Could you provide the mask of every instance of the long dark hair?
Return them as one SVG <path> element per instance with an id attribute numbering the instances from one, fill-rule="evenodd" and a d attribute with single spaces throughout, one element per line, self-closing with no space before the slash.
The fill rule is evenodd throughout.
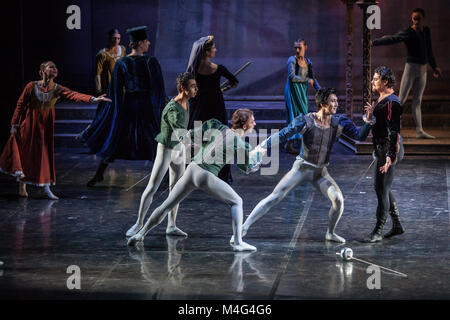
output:
<path id="1" fill-rule="evenodd" d="M 115 28 L 111 29 L 108 31 L 108 39 L 111 39 L 113 35 L 117 33 L 118 34 L 120 34 L 119 30 Z"/>

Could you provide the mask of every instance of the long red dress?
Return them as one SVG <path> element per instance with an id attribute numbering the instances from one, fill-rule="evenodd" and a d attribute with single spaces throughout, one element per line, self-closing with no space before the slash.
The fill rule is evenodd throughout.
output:
<path id="1" fill-rule="evenodd" d="M 12 125 L 18 125 L 17 131 L 17 135 L 11 135 L 0 157 L 0 171 L 16 176 L 19 182 L 40 186 L 51 185 L 55 185 L 54 142 L 54 127 L 55 111 L 54 106 L 57 100 L 62 97 L 68 99 L 78 102 L 89 103 L 92 96 L 79 93 L 57 84 L 55 84 L 54 88 L 45 92 L 41 91 L 35 82 L 31 82 L 26 85 L 19 99 L 13 116 L 11 122 Z"/>

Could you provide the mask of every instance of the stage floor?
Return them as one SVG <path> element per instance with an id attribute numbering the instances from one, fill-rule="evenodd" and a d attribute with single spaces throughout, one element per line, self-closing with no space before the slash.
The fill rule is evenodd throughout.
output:
<path id="1" fill-rule="evenodd" d="M 5 263 L 0 268 L 0 299 L 30 298 L 41 299 L 344 299 L 450 299 L 449 237 L 450 157 L 407 156 L 398 167 L 393 186 L 406 234 L 373 245 L 358 242 L 371 231 L 375 223 L 376 197 L 373 188 L 372 169 L 363 179 L 356 191 L 351 190 L 372 160 L 368 155 L 355 156 L 337 143 L 328 170 L 340 187 L 345 197 L 345 210 L 336 232 L 348 240 L 345 245 L 324 242 L 330 203 L 310 185 L 299 186 L 249 230 L 246 241 L 259 249 L 253 253 L 234 253 L 228 242 L 232 233 L 229 207 L 201 192 L 195 192 L 180 204 L 177 225 L 190 235 L 186 238 L 165 236 L 166 220 L 146 236 L 144 247 L 127 247 L 125 232 L 135 221 L 141 195 L 147 180 L 126 191 L 149 172 L 150 163 L 142 161 L 116 161 L 106 170 L 105 181 L 94 188 L 88 189 L 85 185 L 95 171 L 98 160 L 91 155 L 82 154 L 73 149 L 56 151 L 57 185 L 52 189 L 61 199 L 57 201 L 40 199 L 37 188 L 28 187 L 29 199 L 21 199 L 16 194 L 19 185 L 9 176 L 0 175 L 0 260 Z M 233 167 L 234 189 L 243 197 L 245 217 L 264 196 L 269 194 L 285 172 L 291 167 L 295 157 L 282 152 L 279 174 L 272 176 L 242 175 Z M 364 264 L 357 262 L 345 262 L 334 253 L 345 247 L 351 247 L 356 257 L 405 273 L 406 278 L 381 270 L 380 289 L 369 289 L 367 283 L 376 283 Z M 67 283 L 73 283 L 73 274 L 67 272 L 69 266 L 79 266 L 81 289 L 68 289 Z M 152 209 L 168 196 L 158 191 Z M 389 218 L 385 233 L 391 228 Z M 167 188 L 166 180 L 159 190 Z"/>

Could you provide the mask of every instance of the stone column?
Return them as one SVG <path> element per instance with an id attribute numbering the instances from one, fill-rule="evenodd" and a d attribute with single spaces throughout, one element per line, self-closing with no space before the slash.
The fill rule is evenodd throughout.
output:
<path id="1" fill-rule="evenodd" d="M 362 1 L 358 1 L 357 4 L 363 12 L 363 106 L 365 106 L 367 102 L 370 102 L 372 93 L 371 86 L 371 50 L 370 45 L 371 35 L 370 30 L 367 26 L 367 20 L 369 16 L 366 9 L 371 5 L 375 5 L 379 2 L 375 0 L 364 0 Z"/>
<path id="2" fill-rule="evenodd" d="M 353 87 L 352 83 L 353 79 L 353 52 L 354 45 L 353 41 L 354 37 L 354 17 L 353 19 L 354 11 L 354 4 L 358 0 L 341 0 L 346 6 L 346 46 L 347 50 L 346 61 L 346 96 L 345 111 L 348 118 L 353 119 Z"/>

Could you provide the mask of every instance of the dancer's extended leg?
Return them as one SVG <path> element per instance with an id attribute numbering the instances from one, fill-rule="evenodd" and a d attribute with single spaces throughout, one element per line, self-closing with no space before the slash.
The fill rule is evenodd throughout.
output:
<path id="1" fill-rule="evenodd" d="M 418 138 L 432 139 L 436 138 L 434 136 L 430 135 L 423 130 L 422 123 L 422 119 L 421 104 L 424 90 L 426 85 L 427 75 L 426 70 L 426 66 L 425 69 L 420 67 L 420 73 L 414 82 L 412 89 L 412 113 L 416 126 L 416 133 Z"/>
<path id="2" fill-rule="evenodd" d="M 205 181 L 200 188 L 214 197 L 230 205 L 231 209 L 232 222 L 233 234 L 236 240 L 233 245 L 233 249 L 236 251 L 256 251 L 256 247 L 250 245 L 242 240 L 243 205 L 241 197 L 225 182 L 215 176 L 212 173 L 204 171 L 207 173 Z"/>
<path id="3" fill-rule="evenodd" d="M 165 216 L 188 195 L 194 190 L 197 189 L 193 182 L 196 179 L 193 175 L 193 170 L 191 170 L 192 166 L 189 166 L 185 173 L 181 178 L 175 185 L 169 195 L 167 199 L 157 208 L 153 212 L 143 227 L 133 236 L 128 240 L 128 245 L 133 245 L 138 242 L 143 241 L 146 233 L 156 226 L 161 223 Z"/>
<path id="4" fill-rule="evenodd" d="M 249 227 L 263 216 L 274 206 L 284 199 L 287 194 L 294 188 L 300 184 L 308 179 L 311 179 L 311 174 L 310 169 L 301 166 L 302 161 L 296 160 L 293 165 L 291 169 L 280 181 L 275 188 L 271 194 L 259 202 L 246 220 L 243 226 L 242 230 L 243 236 L 245 236 Z M 230 242 L 234 242 L 233 236 Z"/>

